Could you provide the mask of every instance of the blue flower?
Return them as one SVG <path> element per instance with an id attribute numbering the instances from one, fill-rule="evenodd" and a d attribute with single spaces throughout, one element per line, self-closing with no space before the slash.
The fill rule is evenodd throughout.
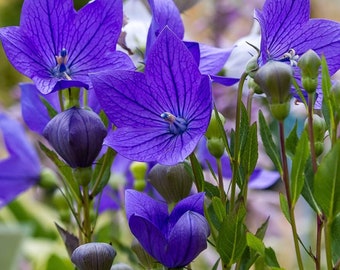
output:
<path id="1" fill-rule="evenodd" d="M 25 132 L 22 126 L 17 122 L 0 112 L 0 207 L 4 206 L 16 197 L 22 192 L 39 182 L 41 169 L 38 155 L 26 136 Z"/>
<path id="2" fill-rule="evenodd" d="M 11 26 L 0 29 L 0 37 L 9 60 L 18 71 L 32 79 L 40 92 L 44 94 L 71 87 L 80 87 L 91 88 L 91 84 L 87 73 L 111 69 L 124 68 L 133 69 L 133 65 L 128 56 L 116 50 L 116 45 L 121 32 L 122 22 L 122 1 L 118 0 L 107 1 L 103 0 L 91 1 L 77 12 L 74 8 L 72 0 L 25 0 L 22 9 L 20 26 Z"/>
<path id="3" fill-rule="evenodd" d="M 161 33 L 149 54 L 144 73 L 132 71 L 112 71 L 105 73 L 90 74 L 99 103 L 117 129 L 109 134 L 104 143 L 116 150 L 120 154 L 132 160 L 148 162 L 157 162 L 166 165 L 172 165 L 182 161 L 191 153 L 206 130 L 210 119 L 212 107 L 211 86 L 208 76 L 201 75 L 191 53 L 179 38 L 166 27 Z"/>
<path id="4" fill-rule="evenodd" d="M 199 193 L 186 198 L 178 203 L 169 215 L 167 204 L 153 199 L 142 193 L 132 190 L 125 191 L 125 201 L 126 213 L 131 231 L 146 251 L 159 262 L 169 268 L 184 267 L 197 257 L 199 253 L 207 248 L 207 238 L 210 233 L 208 224 L 203 213 L 204 193 Z"/>

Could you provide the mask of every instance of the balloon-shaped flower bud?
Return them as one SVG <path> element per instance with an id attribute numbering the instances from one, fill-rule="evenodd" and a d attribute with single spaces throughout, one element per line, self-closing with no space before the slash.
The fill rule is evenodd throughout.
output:
<path id="1" fill-rule="evenodd" d="M 256 94 L 263 94 L 263 91 L 257 83 L 255 83 L 254 79 L 250 77 L 248 77 L 248 88 L 251 89 L 252 89 L 252 91 Z"/>
<path id="2" fill-rule="evenodd" d="M 313 128 L 314 138 L 315 152 L 317 156 L 321 155 L 324 149 L 324 140 L 326 129 L 326 124 L 325 119 L 316 114 L 314 114 L 313 117 Z M 306 130 L 308 130 L 308 119 L 306 119 L 304 125 Z"/>
<path id="3" fill-rule="evenodd" d="M 87 167 L 91 166 L 101 150 L 103 141 L 107 133 L 107 131 L 99 116 L 95 113 L 89 110 L 73 107 L 58 114 L 47 124 L 43 132 L 44 136 L 54 148 L 57 153 L 73 168 L 82 167 Z"/>
<path id="4" fill-rule="evenodd" d="M 303 54 L 300 58 L 298 62 L 298 66 L 301 70 L 302 80 L 302 85 L 305 90 L 309 93 L 313 93 L 315 92 L 318 85 L 318 77 L 321 64 L 321 60 L 317 53 L 313 50 L 309 50 Z"/>
<path id="5" fill-rule="evenodd" d="M 215 110 L 213 110 L 208 128 L 205 134 L 205 136 L 207 139 L 207 147 L 210 153 L 216 158 L 220 158 L 223 154 L 225 150 L 225 148 L 222 135 L 223 136 L 222 132 L 224 132 L 224 131 L 221 127 L 218 122 L 220 120 L 222 124 L 223 125 L 226 121 L 224 117 L 221 113 L 218 112 L 218 116 Z"/>
<path id="6" fill-rule="evenodd" d="M 112 247 L 111 245 L 104 243 L 98 243 L 92 242 L 94 243 L 89 243 L 81 245 L 73 251 L 71 258 L 72 262 L 76 265 L 79 270 L 110 270 L 114 259 L 116 255 L 116 251 Z"/>
<path id="7" fill-rule="evenodd" d="M 193 180 L 193 173 L 190 166 L 186 163 L 182 162 L 172 166 L 168 166 L 159 164 L 155 165 L 150 171 L 148 178 L 153 187 L 159 192 L 168 203 L 175 203 L 187 197 L 191 191 Z"/>
<path id="8" fill-rule="evenodd" d="M 292 79 L 292 70 L 291 66 L 281 62 L 277 61 L 269 61 L 258 70 L 254 78 L 254 80 L 261 88 L 266 95 L 268 99 L 270 106 L 271 111 L 273 115 L 277 120 L 282 121 L 288 116 L 290 108 L 290 100 L 291 94 L 290 94 Z"/>
<path id="9" fill-rule="evenodd" d="M 134 189 L 141 191 L 145 189 L 146 183 L 146 173 L 148 168 L 148 164 L 144 162 L 140 162 L 135 161 L 130 164 L 130 170 L 134 178 Z"/>
<path id="10" fill-rule="evenodd" d="M 332 85 L 331 90 L 331 95 L 333 100 L 334 108 L 337 114 L 337 117 L 340 117 L 340 82 L 338 81 L 337 81 Z"/>
<path id="11" fill-rule="evenodd" d="M 256 55 L 252 57 L 248 62 L 246 68 L 246 72 L 252 79 L 255 76 L 256 72 L 259 68 L 258 61 L 258 55 Z"/>

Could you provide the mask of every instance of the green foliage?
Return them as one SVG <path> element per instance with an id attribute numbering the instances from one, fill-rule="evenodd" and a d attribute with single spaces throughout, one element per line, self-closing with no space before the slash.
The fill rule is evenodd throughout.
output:
<path id="1" fill-rule="evenodd" d="M 335 217 L 340 213 L 340 141 L 337 141 L 333 148 L 330 151 L 322 160 L 315 175 L 314 182 L 314 196 L 316 201 L 329 222 L 332 222 Z"/>
<path id="2" fill-rule="evenodd" d="M 270 130 L 263 115 L 262 111 L 259 111 L 259 121 L 260 133 L 263 144 L 266 152 L 269 157 L 272 161 L 276 168 L 280 173 L 282 176 L 282 172 L 281 159 L 279 155 L 280 152 L 276 144 L 275 144 Z"/>

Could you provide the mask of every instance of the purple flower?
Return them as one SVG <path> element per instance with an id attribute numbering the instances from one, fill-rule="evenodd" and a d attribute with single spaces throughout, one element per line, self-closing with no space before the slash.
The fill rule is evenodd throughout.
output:
<path id="1" fill-rule="evenodd" d="M 39 181 L 41 169 L 38 155 L 33 147 L 28 140 L 22 126 L 17 122 L 7 117 L 4 113 L 0 113 L 0 207 L 4 206 L 12 200 L 22 192 L 28 189 Z"/>
<path id="2" fill-rule="evenodd" d="M 294 0 L 267 0 L 264 5 L 262 11 L 256 10 L 255 17 L 259 22 L 261 26 L 261 45 L 259 63 L 260 67 L 270 60 L 283 61 L 293 66 L 295 73 L 294 75 L 300 85 L 301 76 L 296 64 L 301 55 L 310 49 L 314 50 L 319 56 L 323 55 L 326 57 L 331 75 L 335 73 L 340 67 L 340 24 L 333 21 L 322 19 L 310 19 L 310 0 L 304 0 L 298 1 Z M 319 85 L 318 94 L 318 98 L 316 101 L 316 106 L 321 107 L 322 93 Z"/>
<path id="3" fill-rule="evenodd" d="M 74 11 L 73 0 L 25 0 L 23 6 L 21 15 L 20 26 L 13 26 L 0 29 L 0 37 L 9 60 L 18 71 L 32 79 L 40 92 L 44 94 L 71 87 L 80 87 L 91 88 L 91 84 L 87 74 L 108 69 L 132 69 L 133 65 L 129 58 L 124 54 L 115 50 L 117 41 L 121 32 L 122 22 L 122 1 L 116 0 L 107 1 L 103 0 L 91 1 L 78 11 Z"/>
<path id="4" fill-rule="evenodd" d="M 164 265 L 169 268 L 183 267 L 190 263 L 197 255 L 207 247 L 207 238 L 209 235 L 209 227 L 207 222 L 203 215 L 204 193 L 199 193 L 186 198 L 179 202 L 169 216 L 168 211 L 168 207 L 166 203 L 160 202 L 153 199 L 142 193 L 132 190 L 127 190 L 125 194 L 125 201 L 126 213 L 131 231 L 146 251 L 157 260 Z"/>
<path id="5" fill-rule="evenodd" d="M 192 55 L 180 39 L 166 27 L 159 36 L 149 54 L 144 73 L 132 71 L 111 71 L 107 73 L 89 74 L 101 106 L 117 129 L 109 134 L 104 142 L 122 155 L 133 160 L 148 162 L 157 162 L 166 165 L 172 165 L 182 161 L 191 153 L 206 130 L 209 123 L 212 107 L 211 87 L 209 78 L 200 73 Z"/>

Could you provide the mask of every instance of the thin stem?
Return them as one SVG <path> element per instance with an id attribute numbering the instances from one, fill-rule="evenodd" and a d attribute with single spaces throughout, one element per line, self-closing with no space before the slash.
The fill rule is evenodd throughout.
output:
<path id="1" fill-rule="evenodd" d="M 223 204 L 224 206 L 226 202 L 226 195 L 224 189 L 224 185 L 222 171 L 221 160 L 220 158 L 216 158 L 217 165 L 218 177 L 218 182 L 220 194 L 220 198 Z"/>
<path id="2" fill-rule="evenodd" d="M 89 191 L 88 186 L 84 186 L 83 189 L 83 206 L 82 204 L 83 212 L 83 228 L 85 235 L 85 237 L 84 242 L 87 243 L 91 242 L 92 238 L 92 229 L 90 215 L 90 202 Z"/>
<path id="3" fill-rule="evenodd" d="M 327 265 L 327 269 L 329 270 L 333 269 L 332 258 L 331 249 L 332 251 L 331 244 L 331 225 L 332 223 L 327 220 L 326 223 L 324 231 L 325 241 L 326 259 Z"/>
<path id="4" fill-rule="evenodd" d="M 311 156 L 313 170 L 314 174 L 316 173 L 317 169 L 317 159 L 315 149 L 315 140 L 314 136 L 313 119 L 313 114 L 314 94 L 309 93 L 308 96 L 308 132 L 310 144 Z M 319 215 L 317 215 L 316 246 L 316 253 L 314 258 L 315 262 L 315 268 L 316 270 L 320 270 L 321 268 L 321 238 L 323 225 L 323 221 Z"/>
<path id="5" fill-rule="evenodd" d="M 238 169 L 240 161 L 240 141 L 239 143 L 240 135 L 240 129 L 241 113 L 241 109 L 242 97 L 243 87 L 245 80 L 248 75 L 247 73 L 243 73 L 240 79 L 238 88 L 237 101 L 236 108 L 235 127 L 235 131 L 234 152 L 233 157 L 231 157 L 232 165 L 232 173 L 233 171 L 231 182 L 230 208 L 230 209 L 234 209 L 236 194 L 236 184 L 238 172 Z"/>
<path id="6" fill-rule="evenodd" d="M 280 142 L 281 150 L 281 154 L 283 169 L 283 173 L 282 177 L 285 188 L 287 201 L 289 209 L 290 221 L 291 226 L 292 230 L 294 243 L 296 254 L 299 269 L 301 270 L 304 269 L 300 250 L 299 246 L 298 237 L 294 212 L 294 208 L 292 204 L 292 201 L 290 191 L 290 185 L 289 178 L 288 165 L 285 147 L 284 125 L 283 121 L 279 121 Z"/>

